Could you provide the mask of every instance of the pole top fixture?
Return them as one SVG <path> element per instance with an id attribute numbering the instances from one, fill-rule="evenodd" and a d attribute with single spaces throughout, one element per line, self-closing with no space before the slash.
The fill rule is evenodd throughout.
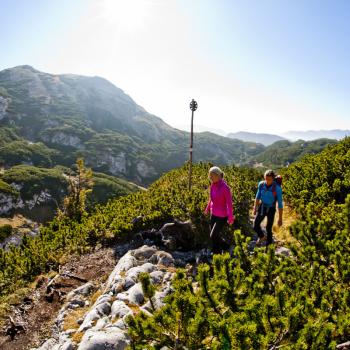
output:
<path id="1" fill-rule="evenodd" d="M 193 98 L 192 101 L 190 103 L 190 108 L 193 112 L 194 111 L 198 108 L 198 104 Z"/>

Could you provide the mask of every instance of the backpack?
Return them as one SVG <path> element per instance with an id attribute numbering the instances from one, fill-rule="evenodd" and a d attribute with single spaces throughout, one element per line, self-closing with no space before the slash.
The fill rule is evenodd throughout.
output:
<path id="1" fill-rule="evenodd" d="M 274 180 L 272 187 L 272 192 L 275 198 L 276 201 L 277 199 L 276 185 L 277 186 L 283 187 L 282 186 L 282 177 L 281 175 L 277 175 Z M 265 181 L 262 185 L 262 186 L 266 186 L 266 182 Z"/>

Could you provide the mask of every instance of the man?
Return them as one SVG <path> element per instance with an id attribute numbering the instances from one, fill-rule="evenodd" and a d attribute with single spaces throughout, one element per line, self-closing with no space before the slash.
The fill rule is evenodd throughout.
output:
<path id="1" fill-rule="evenodd" d="M 275 173 L 271 170 L 267 170 L 264 175 L 264 180 L 259 183 L 254 206 L 253 213 L 255 217 L 254 224 L 254 229 L 258 236 L 259 237 L 256 244 L 259 245 L 265 240 L 267 239 L 267 245 L 272 244 L 272 229 L 274 221 L 276 210 L 276 203 L 278 203 L 278 214 L 279 212 L 278 226 L 282 226 L 283 207 L 282 190 L 280 185 L 276 183 L 275 178 Z M 267 218 L 267 224 L 266 226 L 267 238 L 264 234 L 261 228 L 261 223 L 266 216 Z"/>

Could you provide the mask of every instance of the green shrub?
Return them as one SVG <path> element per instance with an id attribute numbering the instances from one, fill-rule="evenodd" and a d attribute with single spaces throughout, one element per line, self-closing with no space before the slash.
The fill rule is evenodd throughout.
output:
<path id="1" fill-rule="evenodd" d="M 1 226 L 0 227 L 0 242 L 2 242 L 12 234 L 12 226 L 8 224 L 6 224 Z"/>

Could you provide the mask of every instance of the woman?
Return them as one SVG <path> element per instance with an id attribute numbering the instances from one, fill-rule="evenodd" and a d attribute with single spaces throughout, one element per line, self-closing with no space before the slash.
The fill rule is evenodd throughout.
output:
<path id="1" fill-rule="evenodd" d="M 210 212 L 211 215 L 210 220 L 210 236 L 212 240 L 212 248 L 214 254 L 221 253 L 223 249 L 227 246 L 221 238 L 221 232 L 226 222 L 232 225 L 234 221 L 232 198 L 231 191 L 228 185 L 223 179 L 224 173 L 219 167 L 214 166 L 209 169 L 209 178 L 211 182 L 210 191 L 210 197 L 204 212 L 205 216 Z"/>

